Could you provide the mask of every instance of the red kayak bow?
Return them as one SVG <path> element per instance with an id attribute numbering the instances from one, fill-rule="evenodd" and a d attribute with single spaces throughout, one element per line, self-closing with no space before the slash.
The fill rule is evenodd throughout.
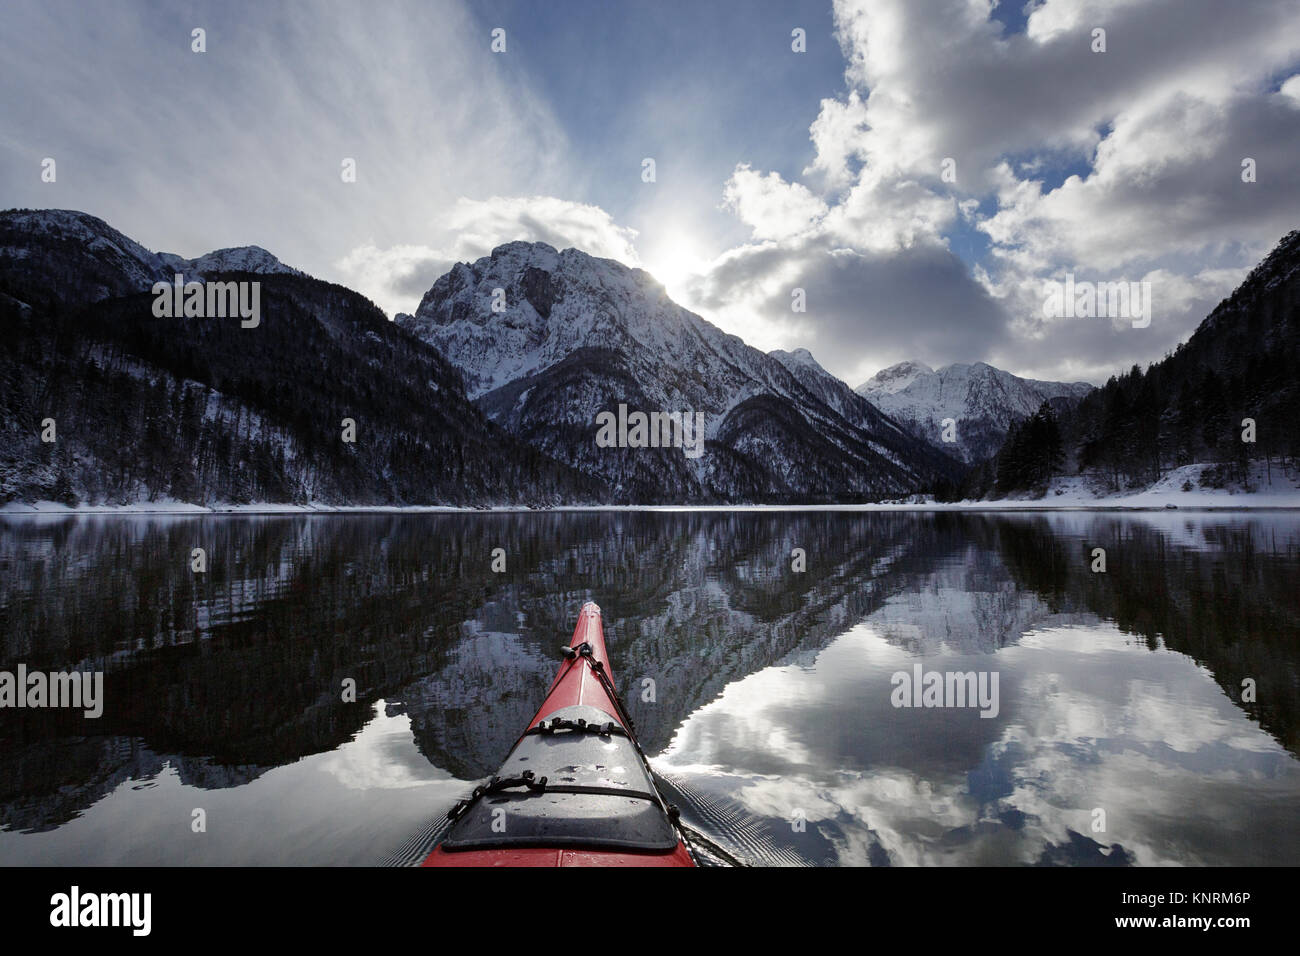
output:
<path id="1" fill-rule="evenodd" d="M 424 861 L 425 866 L 694 866 L 694 860 L 678 829 L 675 809 L 666 804 L 655 785 L 647 761 L 635 738 L 633 726 L 615 691 L 604 641 L 600 608 L 590 601 L 583 606 L 563 663 L 541 707 L 495 776 L 447 814 L 454 821 L 445 836 Z"/>

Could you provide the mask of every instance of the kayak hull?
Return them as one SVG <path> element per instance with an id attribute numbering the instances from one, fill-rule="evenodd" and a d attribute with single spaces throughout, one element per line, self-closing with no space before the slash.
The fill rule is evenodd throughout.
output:
<path id="1" fill-rule="evenodd" d="M 686 847 L 679 843 L 676 849 L 666 853 L 627 852 L 538 847 L 507 850 L 493 850 L 448 852 L 437 846 L 421 866 L 429 867 L 691 867 L 696 865 Z"/>
<path id="2" fill-rule="evenodd" d="M 661 796 L 634 737 L 631 725 L 614 691 L 599 607 L 590 602 L 583 606 L 562 665 L 537 712 L 494 779 L 452 811 L 453 826 L 422 864 L 431 867 L 695 866 L 695 862 Z"/>

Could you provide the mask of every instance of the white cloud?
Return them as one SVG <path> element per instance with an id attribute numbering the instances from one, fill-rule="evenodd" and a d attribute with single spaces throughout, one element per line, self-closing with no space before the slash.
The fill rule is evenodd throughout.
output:
<path id="1" fill-rule="evenodd" d="M 1001 340 L 1005 321 L 998 305 L 944 246 L 926 241 L 877 249 L 843 247 L 826 231 L 780 242 L 753 243 L 728 251 L 686 285 L 687 298 L 702 314 L 764 351 L 794 344 L 808 348 L 826 368 L 855 384 L 883 366 L 909 357 L 918 349 L 945 362 L 958 361 Z M 804 289 L 806 312 L 792 311 L 792 291 Z"/>
<path id="2" fill-rule="evenodd" d="M 841 244 L 860 250 L 879 252 L 905 250 L 918 243 L 940 247 L 944 245 L 943 233 L 955 222 L 958 212 L 957 204 L 953 197 L 921 182 L 901 175 L 883 176 L 872 170 L 865 171 L 841 203 L 835 206 L 826 216 L 827 233 Z"/>
<path id="3" fill-rule="evenodd" d="M 1254 94 L 1217 102 L 1183 93 L 1135 105 L 1115 118 L 1113 130 L 1098 147 L 1091 175 L 1071 178 L 1052 190 L 1037 182 L 1017 179 L 1005 165 L 998 168 L 1000 210 L 980 226 L 994 241 L 996 253 L 1020 269 L 1036 270 L 1077 263 L 1108 271 L 1178 253 L 1194 253 L 1223 242 L 1245 242 L 1257 258 L 1295 223 L 1290 212 L 1300 201 L 1300 190 L 1283 171 L 1293 165 L 1294 150 L 1300 149 L 1300 118 L 1286 123 L 1287 108 Z M 1244 183 L 1240 174 L 1243 158 L 1255 159 L 1262 182 Z M 1279 199 L 1290 196 L 1295 201 L 1279 204 Z"/>
<path id="4" fill-rule="evenodd" d="M 480 32 L 474 14 L 459 0 L 430 4 L 409 0 L 374 5 L 362 15 L 341 0 L 327 0 L 301 16 L 284 16 L 268 5 L 199 5 L 193 12 L 145 5 L 91 6 L 60 0 L 15 0 L 0 7 L 0 53 L 8 88 L 23 91 L 23 97 L 6 97 L 0 136 L 0 180 L 9 186 L 7 204 L 75 208 L 98 215 L 148 247 L 196 256 L 217 247 L 255 243 L 271 250 L 285 262 L 322 278 L 347 281 L 334 267 L 366 236 L 381 248 L 436 240 L 410 232 L 413 224 L 437 221 L 460 197 L 558 191 L 573 178 L 568 140 L 550 106 L 493 59 L 486 46 L 464 41 Z M 59 184 L 51 186 L 30 173 L 32 151 L 58 158 Z M 189 35 L 196 15 L 207 29 L 207 53 L 191 53 Z M 357 182 L 344 184 L 339 172 L 345 156 L 357 160 Z"/>
<path id="5" fill-rule="evenodd" d="M 396 0 L 356 18 L 340 2 L 292 19 L 258 8 L 203 7 L 210 47 L 201 57 L 162 36 L 188 37 L 191 24 L 176 10 L 77 4 L 66 0 L 13 0 L 0 6 L 0 58 L 12 89 L 0 128 L 0 176 L 12 205 L 76 207 L 100 216 L 149 247 L 194 256 L 222 246 L 256 243 L 314 275 L 356 285 L 388 311 L 409 310 L 443 269 L 510 239 L 539 239 L 636 264 L 651 261 L 685 305 L 765 348 L 811 346 L 832 370 L 852 380 L 866 363 L 896 358 L 993 360 L 1043 376 L 1103 378 L 1118 365 L 1157 358 L 1201 320 L 1211 277 L 1241 274 L 1291 227 L 1300 204 L 1300 14 L 1294 1 L 1242 0 L 1229 10 L 1216 0 L 1043 0 L 1031 6 L 1025 32 L 1010 34 L 991 17 L 989 0 L 835 0 L 835 26 L 846 61 L 844 94 L 807 103 L 813 157 L 798 178 L 742 162 L 703 134 L 715 102 L 683 105 L 675 87 L 651 89 L 634 130 L 664 133 L 667 161 L 653 190 L 635 179 L 644 136 L 627 136 L 630 152 L 594 163 L 574 149 L 542 85 L 465 37 L 482 34 L 476 14 L 459 0 L 436 5 Z M 1066 269 L 1130 278 L 1159 274 L 1186 311 L 1166 314 L 1143 339 L 1026 323 L 1020 291 Z M 59 160 L 58 186 L 38 182 L 31 157 L 51 154 Z M 800 315 L 789 312 L 790 285 L 802 282 L 819 309 Z M 344 156 L 359 163 L 356 184 L 338 178 Z M 1091 52 L 1091 29 L 1107 29 L 1107 53 Z M 1256 160 L 1258 182 L 1241 182 L 1241 161 Z M 943 159 L 955 160 L 956 182 L 940 177 Z M 690 135 L 672 125 L 687 110 Z M 704 167 L 711 192 L 699 194 Z M 600 207 L 571 200 L 599 196 Z M 644 227 L 640 238 L 619 221 Z"/>
<path id="6" fill-rule="evenodd" d="M 463 198 L 457 201 L 447 218 L 447 228 L 455 237 L 455 253 L 457 260 L 486 255 L 497 245 L 512 240 L 544 241 L 560 249 L 571 246 L 596 256 L 614 259 L 634 267 L 640 264 L 634 243 L 636 230 L 617 225 L 609 214 L 599 207 L 548 196 L 526 197 L 494 197 L 482 202 Z"/>
<path id="7" fill-rule="evenodd" d="M 413 312 L 419 299 L 437 277 L 449 269 L 455 260 L 444 253 L 424 245 L 396 245 L 381 249 L 371 240 L 354 248 L 334 265 L 346 278 L 346 284 L 370 298 L 391 317 L 399 312 Z"/>
<path id="8" fill-rule="evenodd" d="M 634 267 L 639 265 L 634 230 L 616 224 L 610 215 L 599 207 L 546 196 L 510 196 L 478 200 L 459 198 L 444 215 L 436 218 L 440 225 L 431 245 L 396 244 L 382 249 L 372 240 L 355 247 L 334 264 L 351 286 L 369 297 L 391 315 L 400 312 L 413 312 L 424 292 L 455 262 L 475 260 L 488 254 L 497 246 L 514 240 L 547 242 L 559 249 L 574 247 L 595 256 L 614 259 Z"/>
<path id="9" fill-rule="evenodd" d="M 757 239 L 781 239 L 793 237 L 805 232 L 819 221 L 827 212 L 827 205 L 802 184 L 785 182 L 778 173 L 772 172 L 765 175 L 754 172 L 748 164 L 738 165 L 724 188 L 724 204 L 752 229 L 753 237 Z"/>
<path id="10" fill-rule="evenodd" d="M 1300 73 L 1290 77 L 1280 85 L 1279 93 L 1282 97 L 1290 101 L 1290 105 L 1294 108 L 1300 108 Z"/>
<path id="11" fill-rule="evenodd" d="M 814 162 L 804 170 L 804 175 L 821 176 L 828 191 L 837 191 L 850 184 L 853 166 L 867 158 L 862 145 L 867 121 L 866 105 L 856 90 L 851 90 L 847 99 L 843 101 L 829 98 L 822 100 L 820 112 L 810 128 L 810 136 L 816 151 Z"/>
<path id="12" fill-rule="evenodd" d="M 690 285 L 692 304 L 742 336 L 757 333 L 764 347 L 819 346 L 828 368 L 849 379 L 868 361 L 910 356 L 930 362 L 983 359 L 1044 377 L 1103 379 L 1120 366 L 1155 360 L 1189 334 L 1215 303 L 1294 223 L 1300 185 L 1292 174 L 1300 147 L 1300 75 L 1292 76 L 1272 95 L 1274 78 L 1300 62 L 1300 12 L 1295 4 L 1246 3 L 1230 12 L 1209 0 L 1046 0 L 1031 9 L 1025 33 L 1007 35 L 984 0 L 948 0 L 938 6 L 896 0 L 836 0 L 835 21 L 846 59 L 847 95 L 823 101 L 809 131 L 817 154 L 800 183 L 741 165 L 726 185 L 723 199 L 762 241 L 728 251 Z M 1139 338 L 1130 330 L 1041 322 L 1041 283 L 1068 270 L 1106 280 L 1153 278 L 1163 313 Z M 982 231 L 991 248 L 971 267 L 948 252 L 958 229 Z M 788 314 L 789 283 L 814 282 L 807 295 L 832 311 Z M 906 291 L 896 280 L 921 261 L 935 272 Z M 1107 52 L 1093 53 L 1091 30 L 1101 24 L 1107 31 Z M 1257 182 L 1242 182 L 1242 161 L 1255 160 Z M 955 183 L 940 176 L 945 157 L 955 161 Z M 916 355 L 896 355 L 911 342 Z"/>

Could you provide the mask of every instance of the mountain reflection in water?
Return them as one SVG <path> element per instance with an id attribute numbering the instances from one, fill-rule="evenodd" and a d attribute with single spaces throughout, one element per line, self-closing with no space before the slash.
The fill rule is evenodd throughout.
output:
<path id="1" fill-rule="evenodd" d="M 602 604 L 614 674 L 656 768 L 700 802 L 685 816 L 741 856 L 754 840 L 774 851 L 753 861 L 852 864 L 1299 864 L 1300 515 L 1055 513 L 1031 515 L 816 512 L 605 512 L 539 514 L 0 518 L 0 669 L 105 669 L 105 713 L 93 722 L 72 711 L 0 710 L 0 863 L 374 863 L 495 768 L 544 695 L 583 599 Z M 998 672 L 1000 708 L 992 720 L 971 709 L 893 707 L 891 675 L 920 663 L 926 670 Z M 1090 572 L 1091 548 L 1107 549 L 1107 573 Z M 191 573 L 190 550 L 205 547 L 209 571 Z M 506 572 L 491 572 L 492 549 L 506 550 Z M 208 832 L 192 833 L 191 813 L 206 811 Z M 806 551 L 807 571 L 792 571 L 792 549 Z M 357 703 L 342 701 L 347 678 L 356 681 Z M 1255 702 L 1242 702 L 1244 680 L 1255 681 Z"/>

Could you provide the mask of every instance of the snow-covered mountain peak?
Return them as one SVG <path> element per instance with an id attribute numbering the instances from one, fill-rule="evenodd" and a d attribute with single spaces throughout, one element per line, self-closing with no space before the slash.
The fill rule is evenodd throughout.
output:
<path id="1" fill-rule="evenodd" d="M 1061 398 L 1074 401 L 1093 389 L 1090 384 L 1048 382 L 1021 378 L 983 362 L 950 364 L 935 371 L 919 361 L 908 361 L 886 368 L 858 388 L 857 392 L 919 437 L 937 443 L 942 433 L 942 422 L 947 418 L 956 421 L 957 442 L 947 447 L 967 462 L 977 462 L 996 451 L 1012 422 L 1031 416 L 1044 401 Z"/>
<path id="2" fill-rule="evenodd" d="M 802 367 L 828 374 L 807 348 L 797 348 L 791 351 L 777 349 L 767 353 L 792 370 Z"/>
<path id="3" fill-rule="evenodd" d="M 471 395 L 480 396 L 522 376 L 547 368 L 581 348 L 623 349 L 632 343 L 668 357 L 694 347 L 685 339 L 722 338 L 722 333 L 669 299 L 662 288 L 647 272 L 570 248 L 560 252 L 544 242 L 506 242 L 473 263 L 459 263 L 437 280 L 425 295 L 413 317 L 401 317 L 401 324 L 448 355 L 465 372 Z"/>
<path id="4" fill-rule="evenodd" d="M 432 285 L 413 316 L 399 315 L 398 324 L 433 346 L 462 371 L 468 393 L 492 419 L 562 461 L 611 481 L 611 468 L 625 468 L 617 480 L 636 484 L 650 481 L 653 459 L 631 455 L 620 463 L 600 454 L 591 437 L 596 414 L 625 404 L 635 410 L 689 411 L 701 416 L 705 437 L 717 450 L 705 458 L 668 460 L 688 470 L 679 476 L 680 488 L 708 488 L 707 494 L 758 498 L 784 485 L 797 489 L 790 494 L 832 497 L 893 494 L 955 468 L 950 461 L 908 435 L 815 361 L 806 350 L 765 354 L 672 301 L 661 284 L 648 272 L 571 248 L 558 252 L 544 243 L 511 242 L 497 247 L 490 256 L 455 266 Z"/>
<path id="5" fill-rule="evenodd" d="M 499 245 L 493 249 L 489 256 L 476 261 L 480 263 L 485 261 L 500 264 L 506 268 L 524 265 L 540 268 L 546 271 L 553 271 L 559 263 L 560 252 L 545 242 L 533 242 L 517 240 Z"/>
<path id="6" fill-rule="evenodd" d="M 935 371 L 921 361 L 910 360 L 901 362 L 882 370 L 855 390 L 859 393 L 869 397 L 878 394 L 891 394 L 906 388 L 921 375 L 933 375 Z"/>
<path id="7" fill-rule="evenodd" d="M 99 218 L 81 211 L 64 209 L 9 209 L 2 214 L 8 222 L 32 236 L 65 239 L 80 239 L 88 242 L 101 237 L 110 237 L 124 246 L 130 246 L 143 250 L 142 246 L 134 242 Z"/>
<path id="8" fill-rule="evenodd" d="M 120 263 L 129 260 L 146 273 L 156 269 L 160 261 L 158 256 L 95 216 L 75 210 L 55 209 L 36 210 L 30 209 L 15 209 L 2 212 L 6 228 L 28 239 L 27 245 L 37 241 L 56 243 L 77 243 L 86 248 L 111 252 Z"/>
<path id="9" fill-rule="evenodd" d="M 161 253 L 160 258 L 171 267 L 191 278 L 196 278 L 226 272 L 241 272 L 267 275 L 271 274 L 306 275 L 299 270 L 286 265 L 270 252 L 256 245 L 217 249 L 197 258 L 187 259 L 171 253 Z"/>

